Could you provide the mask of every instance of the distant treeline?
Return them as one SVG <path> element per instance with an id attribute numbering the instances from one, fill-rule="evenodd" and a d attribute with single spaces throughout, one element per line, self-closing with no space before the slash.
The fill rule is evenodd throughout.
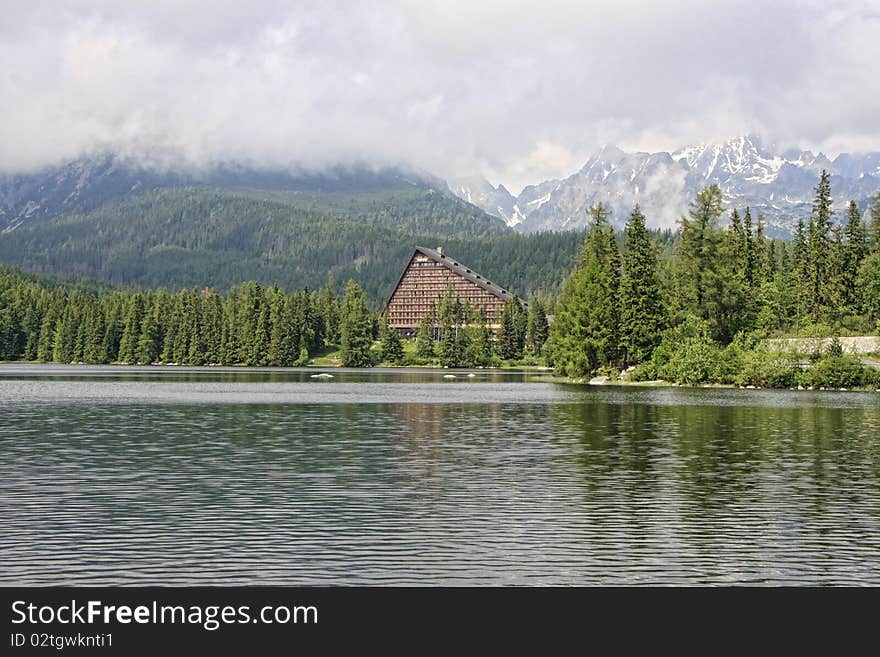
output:
<path id="1" fill-rule="evenodd" d="M 833 222 L 830 176 L 823 171 L 810 218 L 799 222 L 794 240 L 789 243 L 765 239 L 763 218 L 753 218 L 748 208 L 731 210 L 729 226 L 718 227 L 723 214 L 721 189 L 713 184 L 696 197 L 673 240 L 661 248 L 645 228 L 645 218 L 636 206 L 626 226 L 622 247 L 610 226 L 607 209 L 601 204 L 590 208 L 592 221 L 575 270 L 563 285 L 544 355 L 557 371 L 578 379 L 604 369 L 613 372 L 638 364 L 635 378 L 655 378 L 692 383 L 711 381 L 766 384 L 774 363 L 788 373 L 776 382 L 782 386 L 809 380 L 797 375 L 798 363 L 779 355 L 760 353 L 761 338 L 774 334 L 829 335 L 874 332 L 880 312 L 880 193 L 872 203 L 872 223 L 867 226 L 855 201 L 840 222 Z M 874 380 L 856 363 L 840 362 L 840 367 L 855 367 L 851 386 Z M 749 360 L 763 359 L 763 364 L 752 362 L 754 374 L 744 375 Z"/>
<path id="2" fill-rule="evenodd" d="M 149 291 L 93 289 L 83 286 L 47 285 L 47 282 L 0 265 L 0 359 L 69 363 L 144 363 L 231 364 L 289 366 L 306 362 L 309 355 L 341 341 L 344 303 L 330 285 L 319 291 L 302 290 L 288 294 L 277 287 L 265 287 L 253 282 L 234 287 L 225 297 L 212 290 L 182 290 L 173 294 L 165 290 Z M 359 290 L 359 309 L 368 318 L 371 331 L 376 323 Z"/>
<path id="3" fill-rule="evenodd" d="M 185 289 L 178 292 L 123 290 L 81 280 L 68 281 L 28 274 L 0 264 L 0 360 L 98 364 L 115 363 L 140 364 L 167 363 L 195 365 L 305 366 L 315 354 L 338 350 L 339 365 L 364 368 L 383 362 L 390 364 L 438 364 L 451 367 L 500 365 L 502 359 L 519 360 L 527 353 L 538 355 L 547 335 L 547 320 L 541 300 L 535 300 L 527 314 L 516 300 L 506 304 L 501 329 L 496 337 L 489 330 L 481 313 L 447 293 L 438 303 L 437 310 L 420 329 L 414 354 L 405 355 L 401 338 L 369 304 L 359 285 L 349 280 L 342 295 L 337 295 L 332 282 L 319 291 L 300 290 L 289 294 L 277 286 L 265 287 L 254 281 L 235 286 L 224 296 L 211 289 Z"/>

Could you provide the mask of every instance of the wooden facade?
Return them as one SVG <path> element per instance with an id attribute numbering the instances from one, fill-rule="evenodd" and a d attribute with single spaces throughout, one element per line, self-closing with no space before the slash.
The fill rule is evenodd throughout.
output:
<path id="1" fill-rule="evenodd" d="M 443 253 L 441 247 L 435 250 L 417 246 L 393 290 L 385 307 L 389 317 L 389 325 L 405 337 L 413 337 L 423 318 L 435 308 L 451 284 L 455 297 L 485 312 L 488 325 L 495 331 L 500 327 L 501 315 L 506 302 L 517 297 L 505 289 Z"/>

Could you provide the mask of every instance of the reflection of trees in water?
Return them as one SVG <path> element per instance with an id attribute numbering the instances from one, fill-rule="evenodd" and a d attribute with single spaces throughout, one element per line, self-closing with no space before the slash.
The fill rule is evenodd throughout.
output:
<path id="1" fill-rule="evenodd" d="M 622 499 L 637 503 L 647 495 L 689 500 L 685 512 L 700 513 L 725 510 L 765 495 L 798 497 L 798 487 L 809 486 L 816 508 L 821 512 L 824 498 L 820 493 L 843 485 L 870 486 L 876 490 L 880 476 L 880 447 L 877 434 L 878 413 L 865 408 L 768 407 L 689 405 L 611 404 L 604 403 L 560 404 L 552 407 L 551 434 L 576 452 L 576 461 L 581 467 L 588 497 L 607 495 L 609 489 L 615 489 Z"/>
<path id="2" fill-rule="evenodd" d="M 625 405 L 601 403 L 589 404 L 560 404 L 552 407 L 550 434 L 557 440 L 577 451 L 576 461 L 582 466 L 588 488 L 597 491 L 604 489 L 607 477 L 615 473 L 627 473 L 627 482 L 639 487 L 650 487 L 656 480 L 654 452 L 658 444 L 658 435 L 652 429 L 657 421 L 655 407 L 644 405 Z"/>

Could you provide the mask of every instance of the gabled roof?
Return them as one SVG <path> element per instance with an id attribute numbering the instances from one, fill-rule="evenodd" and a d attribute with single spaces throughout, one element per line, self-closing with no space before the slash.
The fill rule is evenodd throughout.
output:
<path id="1" fill-rule="evenodd" d="M 421 254 L 442 265 L 497 297 L 505 301 L 518 298 L 514 294 L 487 279 L 475 271 L 445 255 L 438 251 L 424 247 L 417 246 L 404 269 L 393 287 L 392 292 L 385 304 L 386 309 L 408 268 L 409 264 L 417 254 Z"/>

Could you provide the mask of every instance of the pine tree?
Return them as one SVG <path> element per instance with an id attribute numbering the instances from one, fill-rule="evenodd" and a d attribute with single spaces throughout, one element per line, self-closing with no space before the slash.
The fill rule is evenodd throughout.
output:
<path id="1" fill-rule="evenodd" d="M 104 311 L 100 304 L 96 302 L 91 305 L 86 316 L 85 325 L 85 329 L 86 333 L 83 356 L 83 361 L 90 364 L 96 364 L 108 362 L 107 356 L 104 350 L 104 338 L 106 329 L 105 322 Z"/>
<path id="2" fill-rule="evenodd" d="M 173 335 L 174 339 L 171 348 L 171 361 L 180 364 L 189 362 L 190 344 L 192 337 L 193 322 L 192 317 L 193 305 L 189 290 L 181 290 L 176 296 L 176 311 L 178 315 L 176 330 Z"/>
<path id="3" fill-rule="evenodd" d="M 207 362 L 207 349 L 203 327 L 204 317 L 204 298 L 203 293 L 194 290 L 189 293 L 189 315 L 187 324 L 188 342 L 188 347 L 185 358 L 187 363 L 199 366 L 203 365 Z"/>
<path id="4" fill-rule="evenodd" d="M 114 362 L 119 360 L 119 349 L 122 331 L 122 301 L 117 298 L 110 303 L 106 316 L 105 331 L 103 339 L 102 350 L 105 358 L 105 362 Z"/>
<path id="5" fill-rule="evenodd" d="M 875 251 L 864 259 L 861 264 L 856 284 L 860 296 L 861 308 L 870 320 L 878 322 L 877 328 L 880 333 L 880 251 Z"/>
<path id="6" fill-rule="evenodd" d="M 869 243 L 872 252 L 876 252 L 880 251 L 880 190 L 874 197 L 871 204 L 870 209 L 872 219 L 870 227 Z"/>
<path id="7" fill-rule="evenodd" d="M 547 350 L 548 360 L 557 371 L 569 377 L 583 377 L 603 365 L 615 365 L 619 350 L 619 313 L 618 308 L 619 254 L 612 230 L 608 221 L 608 212 L 601 203 L 589 209 L 592 221 L 575 270 L 564 283 L 549 336 Z"/>
<path id="8" fill-rule="evenodd" d="M 251 341 L 251 352 L 248 359 L 244 361 L 247 365 L 260 366 L 266 365 L 268 351 L 270 340 L 270 314 L 269 305 L 264 292 L 258 301 L 256 313 L 256 320 Z"/>
<path id="9" fill-rule="evenodd" d="M 287 367 L 292 365 L 299 355 L 299 343 L 294 347 L 292 343 L 291 317 L 289 313 L 289 299 L 278 287 L 272 287 L 270 291 L 268 306 L 268 316 L 270 327 L 269 342 L 266 357 L 266 364 L 277 367 Z"/>
<path id="10" fill-rule="evenodd" d="M 204 301 L 204 320 L 203 324 L 205 351 L 205 359 L 210 364 L 221 364 L 224 350 L 223 341 L 223 309 L 220 297 L 215 291 L 211 290 Z"/>
<path id="11" fill-rule="evenodd" d="M 466 346 L 463 342 L 463 309 L 462 305 L 455 295 L 451 283 L 437 305 L 437 313 L 440 335 L 438 354 L 441 366 L 446 367 L 460 367 L 464 365 Z"/>
<path id="12" fill-rule="evenodd" d="M 527 317 L 518 299 L 511 299 L 505 303 L 502 313 L 498 350 L 500 357 L 508 360 L 517 360 L 522 359 L 526 335 Z"/>
<path id="13" fill-rule="evenodd" d="M 68 298 L 63 311 L 56 325 L 55 334 L 53 342 L 53 361 L 57 363 L 69 363 L 74 361 L 75 342 L 79 324 L 79 309 L 82 302 L 82 295 L 74 290 Z"/>
<path id="14" fill-rule="evenodd" d="M 466 360 L 469 366 L 480 367 L 489 366 L 492 362 L 494 351 L 494 343 L 491 330 L 487 324 L 485 311 L 474 309 L 474 314 L 471 321 L 476 321 L 477 325 L 469 329 L 470 335 L 466 355 Z"/>
<path id="15" fill-rule="evenodd" d="M 141 324 L 144 314 L 144 298 L 142 293 L 134 293 L 128 302 L 119 347 L 118 361 L 125 363 L 133 363 L 137 362 L 137 345 L 141 330 Z"/>
<path id="16" fill-rule="evenodd" d="M 823 287 L 826 298 L 826 316 L 833 322 L 839 321 L 848 311 L 847 304 L 846 268 L 847 262 L 847 246 L 843 240 L 843 229 L 839 226 L 833 226 L 831 230 L 831 239 L 828 260 L 827 279 L 824 283 Z"/>
<path id="17" fill-rule="evenodd" d="M 737 246 L 737 255 L 740 256 L 743 262 L 745 261 L 745 240 L 742 220 L 739 215 L 738 209 L 734 208 L 731 213 L 731 222 L 730 229 L 734 236 L 734 241 Z"/>
<path id="18" fill-rule="evenodd" d="M 538 355 L 540 354 L 547 339 L 549 330 L 548 320 L 544 303 L 540 298 L 536 298 L 529 305 L 527 329 L 527 341 L 529 348 L 533 354 Z"/>
<path id="19" fill-rule="evenodd" d="M 792 260 L 790 272 L 790 285 L 794 292 L 794 319 L 797 332 L 808 311 L 809 305 L 809 269 L 807 239 L 803 220 L 799 218 L 792 247 Z"/>
<path id="20" fill-rule="evenodd" d="M 259 283 L 249 282 L 241 286 L 240 294 L 237 296 L 234 323 L 237 335 L 238 354 L 236 361 L 248 365 L 256 365 L 255 355 L 259 354 L 259 348 L 255 350 L 255 343 L 259 340 L 265 341 L 258 347 L 262 348 L 268 341 L 265 335 L 258 339 L 257 329 L 260 319 L 263 300 L 263 288 Z M 265 318 L 261 329 L 267 330 Z"/>
<path id="21" fill-rule="evenodd" d="M 373 365 L 371 349 L 372 343 L 373 318 L 367 306 L 363 291 L 353 280 L 349 280 L 346 286 L 343 300 L 340 332 L 341 336 L 342 365 L 348 367 L 369 367 Z"/>
<path id="22" fill-rule="evenodd" d="M 743 221 L 743 240 L 744 242 L 742 250 L 744 253 L 744 278 L 747 285 L 750 289 L 755 286 L 755 281 L 759 279 L 759 273 L 757 269 L 757 261 L 755 243 L 752 231 L 752 223 L 750 210 L 747 206 Z"/>
<path id="23" fill-rule="evenodd" d="M 755 237 L 755 253 L 757 277 L 756 279 L 760 284 L 772 279 L 775 272 L 776 259 L 775 258 L 775 243 L 772 239 L 768 242 L 765 236 L 765 218 L 762 212 L 758 214 Z"/>
<path id="24" fill-rule="evenodd" d="M 380 336 L 381 343 L 380 347 L 380 357 L 382 361 L 399 364 L 403 361 L 404 353 L 402 341 L 397 330 L 389 325 L 389 319 L 387 314 L 382 316 Z"/>
<path id="25" fill-rule="evenodd" d="M 683 266 L 680 294 L 690 308 L 691 313 L 707 320 L 714 317 L 717 296 L 712 293 L 717 287 L 719 274 L 717 261 L 721 238 L 716 228 L 716 223 L 722 212 L 722 194 L 720 188 L 716 183 L 699 193 L 691 205 L 688 218 L 682 217 L 679 245 L 680 262 Z"/>
<path id="26" fill-rule="evenodd" d="M 640 363 L 650 359 L 652 352 L 659 342 L 665 319 L 658 277 L 658 258 L 646 226 L 645 217 L 636 205 L 625 228 L 625 246 L 623 254 L 623 272 L 620 295 L 621 317 L 621 343 L 625 364 Z"/>
<path id="27" fill-rule="evenodd" d="M 63 290 L 57 289 L 52 292 L 48 302 L 48 306 L 41 323 L 39 336 L 37 344 L 36 359 L 41 362 L 50 362 L 53 360 L 56 335 L 56 326 L 61 319 L 67 303 L 66 295 Z"/>
<path id="28" fill-rule="evenodd" d="M 425 359 L 431 359 L 435 357 L 435 323 L 436 321 L 434 312 L 429 312 L 421 320 L 416 335 L 416 354 L 418 358 Z"/>
<path id="29" fill-rule="evenodd" d="M 843 301 L 850 313 L 855 313 L 860 305 L 856 283 L 862 261 L 869 252 L 866 230 L 862 221 L 861 213 L 855 201 L 851 201 L 848 207 L 847 222 L 844 229 L 845 243 L 843 258 L 842 284 L 843 288 Z"/>
<path id="30" fill-rule="evenodd" d="M 821 174 L 808 227 L 807 245 L 808 261 L 808 275 L 810 299 L 809 313 L 814 322 L 818 322 L 832 307 L 832 288 L 829 281 L 831 252 L 832 200 L 831 195 L 830 174 L 824 169 Z"/>
<path id="31" fill-rule="evenodd" d="M 136 352 L 136 361 L 140 363 L 150 364 L 157 360 L 160 352 L 159 345 L 159 321 L 157 315 L 158 309 L 154 308 L 145 312 L 143 320 L 140 326 L 140 331 L 137 343 Z"/>
<path id="32" fill-rule="evenodd" d="M 297 367 L 304 367 L 309 364 L 310 356 L 309 351 L 304 344 L 300 349 L 298 357 L 293 365 Z"/>
<path id="33" fill-rule="evenodd" d="M 330 277 L 320 296 L 320 306 L 324 321 L 323 340 L 327 346 L 338 344 L 340 340 L 339 330 L 341 309 L 339 300 L 334 291 L 334 282 L 332 277 Z"/>
<path id="34" fill-rule="evenodd" d="M 744 226 L 739 236 L 732 231 L 721 231 L 716 226 L 722 212 L 722 194 L 719 185 L 713 184 L 700 192 L 690 206 L 689 216 L 681 218 L 681 230 L 674 267 L 674 284 L 670 299 L 674 322 L 680 322 L 692 315 L 707 322 L 713 339 L 723 343 L 729 342 L 737 332 L 749 328 L 754 322 L 754 303 L 748 287 L 747 272 L 742 259 L 748 245 Z"/>

